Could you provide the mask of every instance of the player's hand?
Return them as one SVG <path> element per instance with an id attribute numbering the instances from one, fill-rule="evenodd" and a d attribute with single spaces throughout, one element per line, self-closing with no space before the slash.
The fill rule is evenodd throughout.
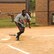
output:
<path id="1" fill-rule="evenodd" d="M 29 28 L 31 28 L 30 25 Z"/>

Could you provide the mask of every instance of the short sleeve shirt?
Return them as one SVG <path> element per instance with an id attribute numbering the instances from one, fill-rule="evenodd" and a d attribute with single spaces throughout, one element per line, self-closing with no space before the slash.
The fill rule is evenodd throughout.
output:
<path id="1" fill-rule="evenodd" d="M 22 13 L 18 14 L 15 18 L 14 21 L 18 23 L 18 22 L 23 23 L 24 23 L 28 20 L 26 19 L 31 20 L 29 14 L 28 16 L 27 12 L 25 16 L 21 15 L 23 14 Z"/>

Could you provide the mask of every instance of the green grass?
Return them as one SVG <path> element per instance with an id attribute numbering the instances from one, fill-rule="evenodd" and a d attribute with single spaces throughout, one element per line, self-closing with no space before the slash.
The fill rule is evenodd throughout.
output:
<path id="1" fill-rule="evenodd" d="M 12 27 L 16 27 L 15 23 L 13 22 L 11 22 L 11 18 L 0 18 L 0 28 Z M 36 26 L 35 23 L 35 18 L 34 17 L 30 18 L 32 19 L 31 22 L 31 26 Z"/>
<path id="2" fill-rule="evenodd" d="M 0 18 L 0 28 L 5 27 L 15 27 L 16 26 L 14 22 L 11 22 L 11 18 Z"/>

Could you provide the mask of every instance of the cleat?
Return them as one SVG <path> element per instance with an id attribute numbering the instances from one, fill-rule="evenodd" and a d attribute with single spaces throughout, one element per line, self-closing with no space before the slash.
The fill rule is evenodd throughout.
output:
<path id="1" fill-rule="evenodd" d="M 16 38 L 16 40 L 19 41 L 19 37 L 17 33 Z"/>
<path id="2" fill-rule="evenodd" d="M 16 37 L 16 41 L 19 41 L 19 37 Z"/>

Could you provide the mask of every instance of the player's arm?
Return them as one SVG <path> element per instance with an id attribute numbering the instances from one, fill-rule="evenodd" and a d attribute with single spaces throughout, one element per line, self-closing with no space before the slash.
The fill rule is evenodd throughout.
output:
<path id="1" fill-rule="evenodd" d="M 27 20 L 29 28 L 31 28 L 31 22 L 30 24 L 31 20 L 31 19 L 29 15 L 27 13 Z"/>
<path id="2" fill-rule="evenodd" d="M 28 23 L 30 29 L 31 27 L 30 20 L 28 18 Z"/>
<path id="3" fill-rule="evenodd" d="M 29 18 L 28 20 L 28 25 L 30 29 L 31 27 L 31 23 L 29 22 L 31 22 Z"/>

